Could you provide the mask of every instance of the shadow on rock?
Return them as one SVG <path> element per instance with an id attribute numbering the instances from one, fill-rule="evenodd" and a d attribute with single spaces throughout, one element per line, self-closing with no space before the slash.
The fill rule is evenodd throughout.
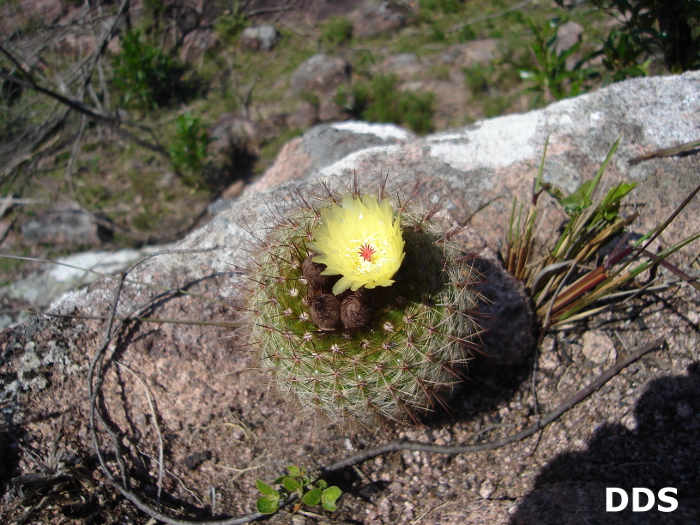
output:
<path id="1" fill-rule="evenodd" d="M 622 424 L 604 425 L 597 430 L 587 449 L 581 452 L 561 454 L 547 465 L 536 478 L 534 489 L 524 497 L 512 519 L 512 525 L 581 524 L 585 523 L 628 524 L 681 524 L 700 523 L 700 439 L 700 372 L 694 363 L 686 376 L 668 377 L 651 382 L 635 408 L 636 428 L 632 431 Z M 606 490 L 609 486 L 622 489 L 628 494 L 628 503 L 624 511 L 606 512 Z M 653 493 L 655 502 L 648 511 L 633 511 L 634 488 L 647 488 Z M 664 512 L 658 509 L 671 509 L 671 502 L 659 499 L 659 491 L 666 487 L 675 488 L 678 492 L 665 494 L 677 500 L 678 508 L 671 512 Z M 638 498 L 638 507 L 645 508 L 651 502 L 643 492 Z M 616 495 L 610 500 L 614 507 L 621 507 L 622 496 Z"/>
<path id="2" fill-rule="evenodd" d="M 536 345 L 537 323 L 532 304 L 523 284 L 506 271 L 501 263 L 493 259 L 478 256 L 474 261 L 474 268 L 482 275 L 476 289 L 482 297 L 475 316 L 482 331 L 474 340 L 478 348 L 472 352 L 474 359 L 464 370 L 464 382 L 456 386 L 450 395 L 446 394 L 447 410 L 437 407 L 435 412 L 423 421 L 431 427 L 439 427 L 445 423 L 445 419 L 471 420 L 482 414 L 492 412 L 496 407 L 508 405 L 521 388 L 522 383 L 527 380 L 530 369 L 526 364 L 533 354 Z"/>

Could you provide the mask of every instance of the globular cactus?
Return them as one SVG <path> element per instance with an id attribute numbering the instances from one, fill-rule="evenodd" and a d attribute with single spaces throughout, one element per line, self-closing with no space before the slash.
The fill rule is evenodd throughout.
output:
<path id="1" fill-rule="evenodd" d="M 305 198 L 298 194 L 297 201 L 267 232 L 255 254 L 251 278 L 251 336 L 262 368 L 270 373 L 283 395 L 292 394 L 304 407 L 318 407 L 334 420 L 382 418 L 417 421 L 417 414 L 429 409 L 459 380 L 460 369 L 468 359 L 478 328 L 472 317 L 479 297 L 472 287 L 479 275 L 472 269 L 473 257 L 460 251 L 460 246 L 451 239 L 456 230 L 447 231 L 435 215 L 436 210 L 425 211 L 410 203 L 410 198 L 403 201 L 385 196 L 382 184 L 376 197 L 356 189 L 338 193 L 324 184 L 325 197 Z"/>

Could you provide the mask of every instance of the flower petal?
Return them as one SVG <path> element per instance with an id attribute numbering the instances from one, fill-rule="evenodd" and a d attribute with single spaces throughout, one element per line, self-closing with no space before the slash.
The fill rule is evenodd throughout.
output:
<path id="1" fill-rule="evenodd" d="M 403 251 L 405 243 L 401 236 L 400 221 L 394 219 L 392 206 L 386 198 L 379 203 L 375 197 L 368 195 L 358 199 L 349 194 L 344 194 L 340 206 L 334 204 L 321 210 L 321 224 L 312 230 L 314 240 L 306 245 L 318 254 L 311 260 L 326 265 L 323 275 L 342 275 L 332 290 L 335 295 L 341 293 L 349 288 L 354 291 L 362 287 L 390 286 L 394 282 L 391 278 L 398 270 L 405 255 Z"/>

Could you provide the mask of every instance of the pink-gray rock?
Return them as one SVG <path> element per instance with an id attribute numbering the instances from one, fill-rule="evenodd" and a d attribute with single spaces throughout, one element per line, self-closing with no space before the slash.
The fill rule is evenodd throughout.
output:
<path id="1" fill-rule="evenodd" d="M 204 54 L 213 49 L 220 43 L 211 30 L 202 28 L 198 28 L 186 34 L 183 40 L 182 47 L 180 51 L 180 60 L 189 63 L 198 60 L 204 56 Z"/>
<path id="2" fill-rule="evenodd" d="M 94 216 L 73 205 L 56 205 L 49 210 L 24 223 L 21 228 L 22 235 L 25 242 L 32 244 L 47 244 L 69 246 L 96 246 L 101 244 L 101 238 L 104 234 Z"/>
<path id="3" fill-rule="evenodd" d="M 346 109 L 331 100 L 322 100 L 318 110 L 318 117 L 321 122 L 329 122 L 346 120 L 348 117 L 348 113 Z"/>
<path id="4" fill-rule="evenodd" d="M 558 54 L 572 47 L 581 41 L 584 30 L 582 26 L 578 23 L 573 21 L 566 22 L 557 28 L 556 42 L 555 49 Z"/>
<path id="5" fill-rule="evenodd" d="M 293 113 L 289 114 L 286 120 L 287 125 L 291 128 L 308 128 L 319 121 L 319 108 L 315 105 L 309 102 L 302 102 Z"/>
<path id="6" fill-rule="evenodd" d="M 406 8 L 395 2 L 385 1 L 374 4 L 369 4 L 352 15 L 353 21 L 353 34 L 358 37 L 363 38 L 372 38 L 377 37 L 383 34 L 396 32 L 405 26 L 410 21 L 410 14 Z"/>
<path id="7" fill-rule="evenodd" d="M 543 179 L 570 193 L 593 175 L 620 134 L 622 141 L 606 172 L 605 186 L 624 180 L 639 183 L 630 201 L 645 205 L 634 231 L 646 231 L 661 222 L 699 182 L 695 153 L 628 165 L 628 158 L 697 139 L 697 116 L 700 111 L 700 72 L 631 80 L 533 112 L 481 121 L 465 128 L 418 138 L 394 126 L 375 127 L 357 122 L 318 126 L 287 145 L 272 168 L 234 203 L 177 245 L 183 251 L 149 259 L 130 276 L 137 281 L 207 294 L 231 306 L 182 295 L 161 299 L 148 316 L 237 323 L 245 313 L 246 279 L 242 269 L 249 263 L 250 245 L 291 202 L 290 183 L 306 198 L 317 186 L 314 181 L 357 175 L 373 182 L 388 173 L 390 186 L 404 193 L 422 180 L 416 199 L 427 206 L 444 199 L 443 220 L 468 227 L 461 238 L 466 249 L 499 250 L 513 197 L 527 201 L 545 140 L 550 137 Z M 301 420 L 295 405 L 271 394 L 234 327 L 132 323 L 117 343 L 117 355 L 107 363 L 101 407 L 129 438 L 121 440 L 127 460 L 158 455 L 156 427 L 167 440 L 167 467 L 202 492 L 215 485 L 224 515 L 239 515 L 254 509 L 255 478 L 274 479 L 284 464 L 322 465 L 346 455 L 344 436 L 357 448 L 404 437 L 429 442 L 445 427 L 456 443 L 496 440 L 536 422 L 596 376 L 582 354 L 566 354 L 558 347 L 579 333 L 554 333 L 561 364 L 540 368 L 532 380 L 529 366 L 494 367 L 487 359 L 476 367 L 450 416 L 439 415 L 424 429 L 386 429 L 371 435 L 362 429 L 343 431 L 325 422 Z M 658 352 L 670 366 L 663 371 L 651 361 L 639 361 L 533 438 L 501 448 L 446 459 L 438 454 L 409 453 L 411 464 L 394 455 L 362 464 L 366 477 L 400 483 L 413 515 L 450 525 L 470 523 L 580 523 L 582 515 L 597 523 L 630 521 L 605 514 L 605 486 L 660 484 L 692 495 L 697 480 L 700 385 L 695 353 L 697 342 L 697 297 L 682 287 L 671 300 L 680 302 L 641 305 L 640 322 L 610 314 L 602 328 L 614 320 L 621 340 L 632 347 L 664 335 L 669 344 Z M 3 412 L 16 434 L 45 458 L 60 435 L 61 447 L 90 459 L 94 453 L 87 428 L 86 376 L 90 360 L 102 342 L 105 323 L 99 319 L 36 319 L 0 334 Z M 348 495 L 339 511 L 339 519 L 362 521 L 368 516 L 394 523 L 405 505 L 379 485 L 370 501 Z M 53 313 L 106 316 L 114 301 L 115 283 L 101 281 L 52 305 Z M 700 227 L 700 204 L 695 200 L 658 241 L 665 246 Z M 128 314 L 161 292 L 127 282 L 118 314 Z M 669 523 L 697 523 L 700 515 L 691 498 L 684 498 Z M 28 451 L 12 449 L 17 478 L 34 467 Z M 157 466 L 147 461 L 137 485 L 157 491 Z M 186 470 L 184 459 L 200 451 L 212 451 L 212 459 L 195 471 Z M 673 261 L 692 274 L 697 247 L 681 251 Z M 154 425 L 141 379 L 156 400 L 158 427 Z M 11 494 L 0 501 L 0 512 L 15 512 L 20 502 Z M 444 484 L 454 490 L 449 506 L 435 505 Z M 257 468 L 231 484 L 231 469 Z M 186 501 L 177 484 L 168 480 L 163 489 Z M 658 512 L 636 517 L 640 523 L 660 523 Z M 231 428 L 245 428 L 245 439 L 231 440 Z M 637 428 L 618 422 L 633 412 Z M 102 447 L 108 449 L 110 437 L 100 430 Z M 275 460 L 260 464 L 261 449 Z M 562 218 L 553 212 L 549 220 L 555 228 Z M 491 329 L 505 334 L 511 322 Z M 485 479 L 494 484 L 480 495 Z M 202 502 L 202 515 L 211 508 Z"/>
<path id="8" fill-rule="evenodd" d="M 617 357 L 617 353 L 612 340 L 606 333 L 600 330 L 592 330 L 583 334 L 583 345 L 582 352 L 586 358 L 596 365 L 603 365 L 611 363 L 615 361 Z"/>
<path id="9" fill-rule="evenodd" d="M 401 54 L 391 57 L 384 62 L 383 69 L 384 73 L 394 73 L 404 80 L 410 79 L 421 71 L 421 65 L 417 56 L 413 53 L 401 53 Z"/>
<path id="10" fill-rule="evenodd" d="M 491 38 L 451 45 L 446 50 L 440 57 L 441 61 L 448 64 L 458 64 L 464 67 L 471 67 L 477 64 L 485 64 L 491 61 L 494 57 L 498 49 L 499 40 Z"/>
<path id="11" fill-rule="evenodd" d="M 13 31 L 26 26 L 33 20 L 40 20 L 46 24 L 51 25 L 55 23 L 69 11 L 69 4 L 62 0 L 21 0 L 20 2 L 14 3 L 3 3 L 0 7 L 0 32 L 4 38 L 9 38 Z"/>
<path id="12" fill-rule="evenodd" d="M 323 54 L 316 54 L 301 64 L 293 74 L 290 81 L 290 88 L 293 93 L 297 93 L 303 91 L 324 94 L 334 93 L 339 85 L 349 80 L 351 71 L 350 65 L 345 60 L 340 57 L 329 57 Z"/>

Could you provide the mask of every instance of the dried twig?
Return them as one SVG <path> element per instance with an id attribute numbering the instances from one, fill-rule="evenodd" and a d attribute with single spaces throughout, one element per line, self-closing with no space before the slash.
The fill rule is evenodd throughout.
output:
<path id="1" fill-rule="evenodd" d="M 636 165 L 648 159 L 672 156 L 690 152 L 700 148 L 700 140 L 696 140 L 694 141 L 688 142 L 675 147 L 668 148 L 657 150 L 648 154 L 633 158 L 628 160 L 628 165 Z"/>

